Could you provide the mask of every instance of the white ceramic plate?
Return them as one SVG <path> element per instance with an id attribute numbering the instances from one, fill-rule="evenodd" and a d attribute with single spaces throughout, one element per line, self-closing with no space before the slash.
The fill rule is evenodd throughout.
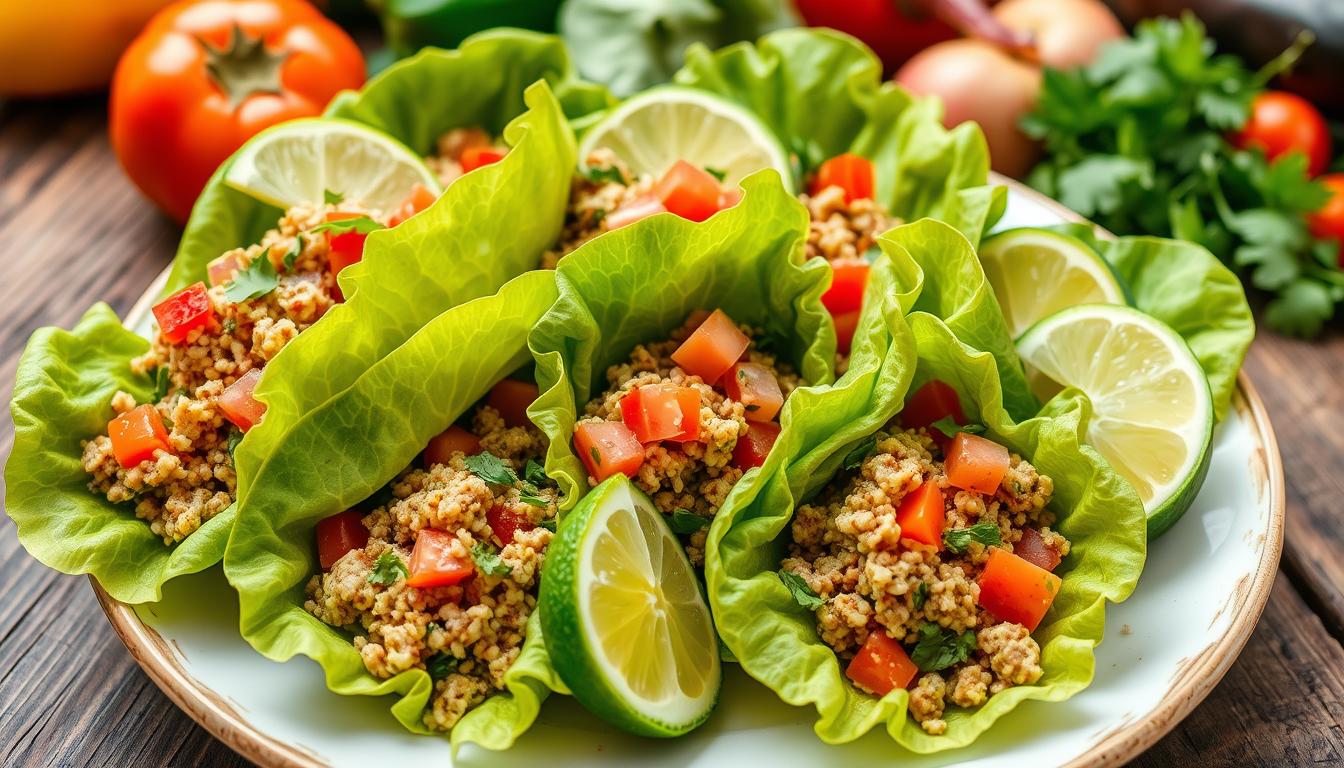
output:
<path id="1" fill-rule="evenodd" d="M 1270 424 L 1253 386 L 1242 376 L 1231 415 L 1217 428 L 1209 477 L 1190 511 L 1150 549 L 1147 566 L 1132 598 L 1108 609 L 1105 639 L 1097 651 L 1097 676 L 1090 687 L 1066 703 L 1024 702 L 969 748 L 925 757 L 902 752 L 880 729 L 850 746 L 826 746 L 812 735 L 813 710 L 790 707 L 730 664 L 721 705 L 709 723 L 681 740 L 658 742 L 628 737 L 590 716 L 571 698 L 551 695 L 534 727 L 509 751 L 498 755 L 468 748 L 458 756 L 461 763 L 504 766 L 621 765 L 680 766 L 948 764 L 1107 765 L 1122 762 L 1151 745 L 1193 709 L 1223 676 L 1250 635 L 1272 587 L 1282 542 L 1284 493 L 1281 462 Z M 417 736 L 403 730 L 386 710 L 392 700 L 338 696 L 326 690 L 319 665 L 302 657 L 280 665 L 257 655 L 238 635 L 236 599 L 217 568 L 169 583 L 161 603 L 132 607 L 112 601 L 93 584 L 109 620 L 132 654 L 160 688 L 195 720 L 243 755 L 264 766 L 449 765 L 447 739 Z M 1000 227 L 1052 224 L 1077 218 L 1053 202 L 1005 179 L 1010 188 L 1008 211 Z M 128 319 L 129 325 L 148 331 L 147 307 L 162 283 L 155 283 Z"/>

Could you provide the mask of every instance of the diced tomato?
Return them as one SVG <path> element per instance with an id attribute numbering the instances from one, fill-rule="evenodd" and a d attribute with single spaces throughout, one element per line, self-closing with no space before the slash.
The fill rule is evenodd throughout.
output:
<path id="1" fill-rule="evenodd" d="M 1013 545 L 1013 553 L 1025 560 L 1047 571 L 1052 571 L 1058 566 L 1062 559 L 1058 550 L 1047 544 L 1039 531 L 1033 528 L 1025 528 L 1019 541 Z"/>
<path id="2" fill-rule="evenodd" d="M 721 382 L 722 387 L 729 398 L 743 403 L 748 421 L 771 422 L 782 406 L 784 400 L 784 396 L 775 375 L 764 365 L 748 362 L 739 362 L 730 369 Z"/>
<path id="3" fill-rule="evenodd" d="M 609 421 L 585 421 L 576 424 L 574 434 L 574 448 L 591 476 L 598 482 L 618 473 L 633 477 L 644 461 L 644 448 L 631 429 L 621 422 Z"/>
<path id="4" fill-rule="evenodd" d="M 207 269 L 209 285 L 213 287 L 223 285 L 233 279 L 237 271 L 243 269 L 245 265 L 237 252 L 230 252 L 209 262 Z"/>
<path id="5" fill-rule="evenodd" d="M 603 223 L 607 230 L 614 230 L 625 226 L 657 213 L 668 212 L 661 201 L 655 198 L 639 198 L 624 205 L 614 210 L 604 218 Z"/>
<path id="6" fill-rule="evenodd" d="M 686 372 L 698 376 L 706 383 L 713 385 L 739 360 L 750 344 L 750 340 L 722 309 L 716 309 L 671 355 L 673 361 Z"/>
<path id="7" fill-rule="evenodd" d="M 487 521 L 498 543 L 501 547 L 512 543 L 517 530 L 531 530 L 536 527 L 529 518 L 500 505 L 495 505 L 486 514 Z"/>
<path id="8" fill-rule="evenodd" d="M 903 426 L 911 429 L 926 428 L 945 453 L 951 437 L 932 427 L 934 423 L 950 416 L 954 422 L 960 425 L 966 424 L 967 420 L 956 392 L 950 385 L 938 380 L 930 380 L 909 397 L 899 417 Z"/>
<path id="9" fill-rule="evenodd" d="M 178 344 L 186 340 L 191 331 L 208 327 L 215 321 L 215 314 L 206 288 L 203 282 L 198 282 L 172 295 L 152 308 L 160 327 L 160 333 L 164 341 L 170 344 Z"/>
<path id="10" fill-rule="evenodd" d="M 429 188 L 420 183 L 415 183 L 407 196 L 399 205 L 396 211 L 390 218 L 388 222 L 388 227 L 395 227 L 416 214 L 426 209 L 436 201 L 437 197 Z"/>
<path id="11" fill-rule="evenodd" d="M 266 405 L 255 399 L 253 392 L 262 375 L 262 369 L 253 368 L 224 390 L 217 401 L 225 417 L 245 432 L 260 422 L 266 411 Z"/>
<path id="12" fill-rule="evenodd" d="M 108 433 L 114 455 L 122 468 L 131 468 L 154 456 L 156 450 L 170 451 L 168 434 L 158 410 L 152 405 L 144 404 L 113 418 L 108 425 Z"/>
<path id="13" fill-rule="evenodd" d="M 835 325 L 837 341 L 837 351 L 843 354 L 850 354 L 852 343 L 861 315 L 860 311 L 857 310 L 834 316 L 833 321 Z"/>
<path id="14" fill-rule="evenodd" d="M 822 302 L 832 315 L 837 315 L 860 310 L 870 270 L 869 264 L 861 259 L 831 262 L 833 277 L 831 285 L 822 297 Z"/>
<path id="15" fill-rule="evenodd" d="M 914 540 L 941 549 L 945 517 L 944 498 L 940 488 L 935 483 L 927 481 L 903 498 L 897 512 L 897 522 L 901 529 L 901 537 Z"/>
<path id="16" fill-rule="evenodd" d="M 528 407 L 539 397 L 538 387 L 533 383 L 504 378 L 492 387 L 486 399 L 486 404 L 498 411 L 508 427 L 523 427 L 532 425 L 526 413 Z"/>
<path id="17" fill-rule="evenodd" d="M 1006 447 L 982 437 L 959 431 L 946 450 L 944 470 L 950 484 L 958 488 L 984 494 L 994 494 L 1009 466 L 1009 454 Z"/>
<path id="18" fill-rule="evenodd" d="M 354 231 L 329 234 L 328 269 L 335 278 L 344 268 L 361 261 L 366 235 Z M 334 211 L 326 213 L 325 220 L 329 222 L 358 218 L 360 214 L 338 211 Z M 338 302 L 344 299 L 338 286 L 334 291 Z"/>
<path id="19" fill-rule="evenodd" d="M 846 676 L 856 684 L 881 697 L 894 690 L 908 687 L 918 673 L 918 668 L 898 642 L 879 629 L 870 633 L 868 638 L 847 667 Z"/>
<path id="20" fill-rule="evenodd" d="M 505 153 L 487 145 L 478 145 L 465 148 L 462 152 L 459 161 L 464 174 L 484 166 L 498 162 L 505 157 Z"/>
<path id="21" fill-rule="evenodd" d="M 637 387 L 625 395 L 620 402 L 623 421 L 641 443 L 650 443 L 665 440 L 676 442 L 694 441 L 699 435 L 700 392 L 691 387 L 683 387 L 661 384 L 650 384 Z"/>
<path id="22" fill-rule="evenodd" d="M 454 425 L 443 432 L 430 439 L 423 455 L 423 462 L 426 468 L 439 464 L 448 464 L 454 452 L 460 452 L 467 456 L 474 455 L 480 452 L 481 448 L 479 439 L 473 434 L 465 429 Z"/>
<path id="23" fill-rule="evenodd" d="M 722 210 L 733 207 L 741 201 L 743 192 L 740 187 L 735 186 L 724 188 L 719 199 L 719 209 Z"/>
<path id="24" fill-rule="evenodd" d="M 847 204 L 859 199 L 871 199 L 874 195 L 874 169 L 872 163 L 867 159 L 851 153 L 845 153 L 822 163 L 811 186 L 811 193 L 815 195 L 830 186 L 837 186 L 844 190 Z"/>
<path id="25" fill-rule="evenodd" d="M 406 580 L 408 587 L 429 588 L 455 585 L 475 574 L 475 567 L 470 557 L 460 557 L 453 552 L 454 537 L 448 533 L 434 528 L 423 528 L 417 533 Z"/>
<path id="26" fill-rule="evenodd" d="M 319 563 L 324 571 L 329 570 L 339 559 L 352 550 L 363 548 L 368 542 L 369 532 L 362 522 L 362 514 L 353 510 L 348 510 L 320 520 L 316 526 L 316 535 Z"/>
<path id="27" fill-rule="evenodd" d="M 781 430 L 781 426 L 774 422 L 760 422 L 750 421 L 747 426 L 747 432 L 739 435 L 733 451 L 733 466 L 745 470 L 763 465 Z"/>
<path id="28" fill-rule="evenodd" d="M 980 605 L 1000 620 L 1021 624 L 1030 631 L 1034 631 L 1048 610 L 1062 583 L 1060 577 L 1002 548 L 993 546 L 978 581 L 980 589 Z"/>
<path id="29" fill-rule="evenodd" d="M 694 222 L 704 221 L 719 210 L 722 189 L 717 179 L 705 170 L 679 159 L 655 185 L 654 194 L 668 211 Z"/>

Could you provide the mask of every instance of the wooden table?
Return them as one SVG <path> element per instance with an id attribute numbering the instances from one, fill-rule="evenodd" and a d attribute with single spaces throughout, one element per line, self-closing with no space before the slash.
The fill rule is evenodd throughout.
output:
<path id="1" fill-rule="evenodd" d="M 1254 344 L 1247 366 L 1270 411 L 1280 439 L 1288 485 L 1288 527 L 1282 570 L 1258 629 L 1226 678 L 1193 714 L 1136 763 L 1144 766 L 1207 765 L 1344 765 L 1344 471 L 1344 340 L 1338 332 L 1315 344 L 1288 340 L 1265 333 Z M 52 324 L 69 328 L 90 304 L 103 299 L 123 314 L 172 257 L 179 230 L 144 201 L 121 173 L 107 143 L 104 101 L 88 99 L 50 103 L 0 105 L 0 401 L 8 403 L 18 356 L 35 327 Z M 1 517 L 0 538 L 0 766 L 54 765 L 233 766 L 247 763 L 175 708 L 141 671 L 107 625 L 85 578 L 59 575 L 37 563 L 19 547 L 11 520 Z M 8 456 L 14 430 L 6 409 L 0 424 L 0 455 Z"/>

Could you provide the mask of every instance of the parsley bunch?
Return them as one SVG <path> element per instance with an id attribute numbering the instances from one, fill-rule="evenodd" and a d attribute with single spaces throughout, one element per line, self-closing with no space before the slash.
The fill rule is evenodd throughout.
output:
<path id="1" fill-rule="evenodd" d="M 1147 234 L 1196 241 L 1246 275 L 1252 285 L 1274 295 L 1265 315 L 1270 327 L 1298 335 L 1315 335 L 1344 297 L 1344 274 L 1337 265 L 1335 244 L 1311 238 L 1304 217 L 1328 201 L 1330 192 L 1306 175 L 1307 158 L 1296 152 L 1269 163 L 1261 152 L 1239 150 L 1226 139 L 1246 124 L 1254 98 L 1271 78 L 1291 66 L 1311 39 L 1308 35 L 1260 71 L 1253 72 L 1237 57 L 1217 54 L 1201 23 L 1187 12 L 1181 19 L 1152 19 L 1139 24 L 1132 39 L 1110 43 L 1090 66 L 1066 71 L 1046 69 L 1037 108 L 1022 121 L 1025 132 L 1044 140 L 1046 157 L 1032 172 L 1027 183 L 1117 234 Z"/>

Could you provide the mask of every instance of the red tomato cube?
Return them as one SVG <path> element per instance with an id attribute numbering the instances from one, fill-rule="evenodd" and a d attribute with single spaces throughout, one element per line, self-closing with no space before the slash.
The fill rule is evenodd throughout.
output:
<path id="1" fill-rule="evenodd" d="M 645 444 L 665 440 L 676 442 L 686 442 L 698 439 L 700 399 L 698 391 L 690 387 L 681 387 L 663 384 L 650 384 L 637 387 L 626 394 L 620 401 L 622 420 L 640 442 Z"/>
<path id="2" fill-rule="evenodd" d="M 710 217 L 719 210 L 722 191 L 718 180 L 708 172 L 683 160 L 678 160 L 655 185 L 654 194 L 668 211 L 691 221 L 700 222 Z"/>
<path id="3" fill-rule="evenodd" d="M 830 186 L 837 186 L 844 190 L 846 204 L 859 199 L 871 199 L 874 195 L 875 185 L 873 164 L 865 158 L 851 153 L 845 153 L 822 163 L 811 186 L 811 192 L 815 195 Z"/>
<path id="4" fill-rule="evenodd" d="M 367 544 L 369 537 L 368 531 L 363 524 L 361 514 L 353 510 L 347 510 L 319 521 L 316 526 L 316 539 L 320 566 L 325 571 L 330 569 L 339 559 L 352 550 L 361 549 Z"/>
<path id="5" fill-rule="evenodd" d="M 599 483 L 618 472 L 632 478 L 644 461 L 644 448 L 631 429 L 621 422 L 611 421 L 584 421 L 576 424 L 574 432 L 574 446 L 576 452 L 592 477 Z"/>
<path id="6" fill-rule="evenodd" d="M 192 331 L 205 328 L 213 324 L 215 315 L 207 290 L 203 282 L 198 282 L 172 295 L 152 308 L 160 327 L 160 334 L 164 341 L 170 344 L 179 344 L 186 340 Z"/>
<path id="7" fill-rule="evenodd" d="M 435 465 L 445 465 L 449 463 L 453 453 L 460 452 L 466 456 L 474 455 L 480 452 L 481 448 L 479 439 L 473 434 L 465 429 L 454 425 L 430 440 L 423 454 L 424 467 L 429 468 Z"/>
<path id="8" fill-rule="evenodd" d="M 729 398 L 744 404 L 747 420 L 765 422 L 772 421 L 783 405 L 784 396 L 774 373 L 764 365 L 748 362 L 739 362 L 732 367 L 722 380 L 722 387 Z"/>
<path id="9" fill-rule="evenodd" d="M 833 316 L 837 340 L 837 351 L 843 354 L 850 354 L 852 343 L 862 313 L 857 310 Z"/>
<path id="10" fill-rule="evenodd" d="M 408 587 L 429 588 L 456 585 L 475 574 L 475 566 L 469 554 L 463 555 L 457 553 L 456 540 L 452 535 L 434 528 L 423 528 L 417 533 L 406 580 Z"/>
<path id="11" fill-rule="evenodd" d="M 207 269 L 209 285 L 213 287 L 223 285 L 233 280 L 235 273 L 246 266 L 237 252 L 230 252 L 209 262 Z"/>
<path id="12" fill-rule="evenodd" d="M 1013 553 L 1036 566 L 1051 572 L 1058 566 L 1062 559 L 1058 550 L 1048 545 L 1039 531 L 1033 528 L 1025 528 L 1019 541 L 1013 544 Z"/>
<path id="13" fill-rule="evenodd" d="M 505 157 L 505 153 L 487 145 L 478 145 L 465 148 L 458 159 L 464 173 L 470 172 L 486 165 L 492 164 L 500 161 Z"/>
<path id="14" fill-rule="evenodd" d="M 389 218 L 388 227 L 395 227 L 416 214 L 426 209 L 436 201 L 437 197 L 429 188 L 419 183 L 415 183 L 408 195 L 399 205 L 395 213 Z"/>
<path id="15" fill-rule="evenodd" d="M 919 670 L 900 644 L 880 630 L 872 632 L 846 669 L 846 676 L 857 685 L 881 697 L 894 690 L 908 687 Z"/>
<path id="16" fill-rule="evenodd" d="M 486 404 L 498 411 L 508 427 L 522 427 L 531 426 L 531 422 L 527 415 L 527 409 L 539 396 L 538 387 L 533 383 L 504 378 L 496 384 L 487 395 Z"/>
<path id="17" fill-rule="evenodd" d="M 763 465 L 779 435 L 781 430 L 780 424 L 773 422 L 754 422 L 748 422 L 747 432 L 739 435 L 733 451 L 733 465 L 744 470 Z"/>
<path id="18" fill-rule="evenodd" d="M 262 375 L 262 369 L 253 368 L 224 390 L 218 400 L 220 408 L 226 418 L 245 432 L 260 422 L 266 411 L 266 405 L 255 399 L 253 392 Z"/>
<path id="19" fill-rule="evenodd" d="M 949 416 L 956 424 L 965 425 L 967 420 L 956 392 L 951 386 L 939 380 L 930 380 L 923 385 L 908 398 L 899 417 L 902 425 L 911 429 L 925 428 L 933 438 L 945 452 L 952 435 L 945 435 L 931 425 Z"/>
<path id="20" fill-rule="evenodd" d="M 1002 548 L 992 547 L 987 561 L 977 582 L 980 587 L 980 605 L 1000 620 L 1024 625 L 1029 631 L 1034 631 L 1048 610 L 1063 583 L 1060 577 Z"/>
<path id="21" fill-rule="evenodd" d="M 996 492 L 1009 466 L 1009 454 L 1006 447 L 980 436 L 959 431 L 945 452 L 944 468 L 949 484 L 962 489 L 988 495 Z"/>
<path id="22" fill-rule="evenodd" d="M 113 418 L 108 425 L 108 433 L 114 455 L 122 468 L 130 468 L 154 457 L 155 451 L 161 450 L 171 452 L 168 440 L 168 434 L 158 410 L 152 405 L 144 404 Z"/>
<path id="23" fill-rule="evenodd" d="M 869 264 L 861 259 L 836 261 L 831 263 L 833 275 L 831 285 L 822 296 L 822 303 L 833 316 L 860 310 L 870 270 Z"/>
<path id="24" fill-rule="evenodd" d="M 706 383 L 713 385 L 741 358 L 750 344 L 750 340 L 723 310 L 716 309 L 671 355 L 673 361 L 686 372 L 699 377 Z"/>
<path id="25" fill-rule="evenodd" d="M 941 549 L 943 530 L 945 526 L 945 512 L 944 499 L 941 489 L 933 482 L 927 481 L 903 498 L 897 512 L 897 522 L 901 529 L 901 537 L 909 539 Z"/>
<path id="26" fill-rule="evenodd" d="M 492 532 L 500 548 L 513 542 L 515 533 L 520 530 L 531 530 L 535 527 L 530 518 L 519 514 L 505 507 L 497 505 L 488 510 L 486 517 Z"/>

